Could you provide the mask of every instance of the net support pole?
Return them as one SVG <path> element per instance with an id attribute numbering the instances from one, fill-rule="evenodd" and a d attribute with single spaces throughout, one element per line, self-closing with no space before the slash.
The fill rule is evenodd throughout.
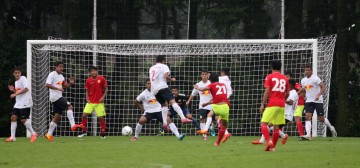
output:
<path id="1" fill-rule="evenodd" d="M 318 59 L 318 52 L 317 39 L 313 44 L 313 50 L 312 48 L 313 53 L 312 62 L 313 75 L 317 75 Z M 312 137 L 317 137 L 317 126 L 318 128 L 317 123 L 318 119 L 317 114 L 316 112 L 313 113 L 312 122 Z"/>
<path id="2" fill-rule="evenodd" d="M 28 89 L 29 89 L 30 95 L 32 95 L 31 92 L 31 88 L 32 72 L 32 48 L 31 43 L 27 42 L 27 69 L 26 67 L 27 73 L 27 79 L 30 85 Z M 32 108 L 29 109 L 31 109 L 30 111 L 30 115 L 29 117 L 30 123 L 32 122 Z M 27 130 L 26 133 L 26 137 L 31 137 L 31 134 L 29 130 Z"/>
<path id="3" fill-rule="evenodd" d="M 285 19 L 284 21 L 285 15 L 285 3 L 284 1 L 286 0 L 281 0 L 281 27 L 280 31 L 281 39 L 285 39 L 285 30 L 284 25 Z M 285 64 L 284 59 L 285 59 L 284 56 L 284 43 L 282 43 L 281 46 L 281 73 L 284 74 L 284 62 Z"/>
<path id="4" fill-rule="evenodd" d="M 97 4 L 96 0 L 94 0 L 94 6 L 93 25 L 93 40 L 97 40 L 97 25 L 96 20 L 97 22 L 96 9 Z M 95 136 L 97 135 L 97 117 L 95 111 L 93 111 L 92 114 L 92 135 Z M 97 67 L 97 45 L 93 45 L 93 66 Z"/>

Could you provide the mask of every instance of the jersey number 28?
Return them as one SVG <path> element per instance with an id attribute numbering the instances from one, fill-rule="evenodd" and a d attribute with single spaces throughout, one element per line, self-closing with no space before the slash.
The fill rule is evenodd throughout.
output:
<path id="1" fill-rule="evenodd" d="M 275 86 L 273 87 L 272 91 L 277 91 L 284 92 L 286 88 L 286 80 L 284 79 L 280 79 L 280 80 L 277 78 L 272 78 L 272 81 L 275 82 Z"/>

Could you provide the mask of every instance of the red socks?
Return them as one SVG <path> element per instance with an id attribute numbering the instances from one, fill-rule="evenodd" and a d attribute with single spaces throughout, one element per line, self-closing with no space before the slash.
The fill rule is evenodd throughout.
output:
<path id="1" fill-rule="evenodd" d="M 272 135 L 273 148 L 275 148 L 278 140 L 279 138 L 279 129 L 274 129 L 273 136 Z"/>
<path id="2" fill-rule="evenodd" d="M 297 121 L 296 123 L 300 137 L 301 136 L 305 135 L 304 134 L 303 125 L 301 121 Z"/>
<path id="3" fill-rule="evenodd" d="M 269 130 L 266 124 L 262 124 L 264 125 L 261 125 L 261 131 L 264 136 L 265 139 L 267 143 L 270 141 L 270 137 Z"/>
<path id="4" fill-rule="evenodd" d="M 83 133 L 86 133 L 87 131 L 87 117 L 85 120 L 83 117 L 82 121 L 82 125 L 83 125 L 82 129 Z"/>
<path id="5" fill-rule="evenodd" d="M 218 135 L 218 138 L 216 142 L 217 144 L 221 144 L 220 143 L 225 133 L 226 129 L 227 128 L 221 128 Z"/>
<path id="6" fill-rule="evenodd" d="M 104 118 L 100 118 L 100 123 L 101 133 L 104 134 L 106 133 L 106 126 L 105 119 Z"/>

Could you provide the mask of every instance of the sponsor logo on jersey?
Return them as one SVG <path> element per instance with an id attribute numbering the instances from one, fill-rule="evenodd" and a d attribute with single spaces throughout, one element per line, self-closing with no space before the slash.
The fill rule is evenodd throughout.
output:
<path id="1" fill-rule="evenodd" d="M 207 96 L 208 95 L 210 95 L 210 91 L 208 90 L 204 90 L 206 91 L 204 91 L 200 93 Z"/>
<path id="2" fill-rule="evenodd" d="M 308 90 L 309 90 L 315 86 L 313 86 L 308 84 L 308 85 L 305 86 L 305 89 Z"/>
<path id="3" fill-rule="evenodd" d="M 96 82 L 100 84 L 102 82 L 99 80 Z"/>
<path id="4" fill-rule="evenodd" d="M 151 104 L 156 104 L 157 100 L 156 102 L 156 99 L 152 99 L 147 102 Z"/>

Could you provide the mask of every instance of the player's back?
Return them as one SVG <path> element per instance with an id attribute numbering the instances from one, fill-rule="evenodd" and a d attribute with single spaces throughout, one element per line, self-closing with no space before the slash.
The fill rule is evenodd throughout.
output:
<path id="1" fill-rule="evenodd" d="M 165 73 L 170 72 L 168 66 L 164 64 L 160 63 L 158 63 L 156 64 L 150 68 L 149 72 L 149 76 L 151 83 L 151 93 L 155 95 L 156 95 L 158 91 L 164 88 L 168 88 L 167 82 L 165 77 L 164 76 Z"/>
<path id="2" fill-rule="evenodd" d="M 286 92 L 289 91 L 289 85 L 288 80 L 285 75 L 282 75 L 282 74 L 278 72 L 273 72 L 275 73 L 270 74 L 266 77 L 264 86 L 265 88 L 269 87 L 269 100 L 267 106 L 268 107 L 274 106 L 283 107 L 285 106 Z"/>
<path id="3" fill-rule="evenodd" d="M 227 97 L 227 89 L 225 84 L 224 83 L 214 82 L 216 83 L 212 83 L 209 85 L 209 89 L 212 95 L 213 99 L 213 104 L 217 104 L 222 102 L 226 102 L 230 107 L 230 104 Z"/>

